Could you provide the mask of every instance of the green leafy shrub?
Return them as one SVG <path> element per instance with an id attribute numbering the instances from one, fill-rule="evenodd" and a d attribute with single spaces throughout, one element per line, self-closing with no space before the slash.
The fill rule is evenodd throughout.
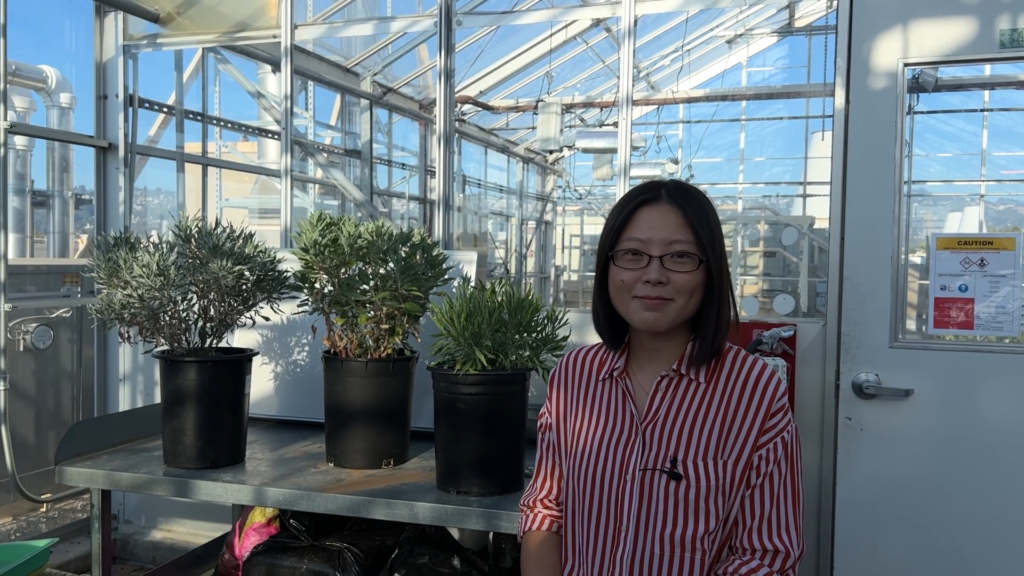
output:
<path id="1" fill-rule="evenodd" d="M 431 304 L 429 313 L 439 330 L 429 352 L 435 357 L 434 366 L 462 373 L 523 369 L 535 369 L 545 379 L 559 357 L 563 354 L 570 335 L 561 331 L 568 325 L 566 310 L 546 306 L 530 287 L 522 287 L 506 279 L 475 283 L 465 276 L 456 283 L 453 294 Z"/>
<path id="2" fill-rule="evenodd" d="M 361 222 L 350 216 L 316 212 L 300 222 L 294 239 L 300 267 L 295 278 L 304 293 L 300 306 L 309 313 L 324 317 L 327 333 L 322 341 L 329 351 L 341 357 L 370 359 L 396 357 L 408 352 L 410 338 L 419 339 L 419 328 L 431 296 L 446 280 L 450 267 L 440 245 L 420 229 L 402 230 L 385 220 Z"/>
<path id="3" fill-rule="evenodd" d="M 186 356 L 212 355 L 232 330 L 256 324 L 257 319 L 270 320 L 260 312 L 265 307 L 280 314 L 279 302 L 290 293 L 291 284 L 289 274 L 282 266 L 283 259 L 248 229 L 219 221 L 208 222 L 198 216 L 184 216 L 175 222 L 166 238 L 148 239 L 131 232 L 115 232 L 97 237 L 90 273 L 102 289 L 97 303 L 89 308 L 103 329 L 116 329 L 120 341 L 131 345 L 142 343 L 153 345 L 147 352 L 162 347 L 170 354 Z"/>

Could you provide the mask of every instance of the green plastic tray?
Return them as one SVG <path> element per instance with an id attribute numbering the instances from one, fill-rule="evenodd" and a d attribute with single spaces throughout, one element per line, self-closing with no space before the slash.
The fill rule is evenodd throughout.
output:
<path id="1" fill-rule="evenodd" d="M 59 539 L 43 539 L 39 540 L 0 543 L 0 576 L 28 576 L 47 565 L 49 560 L 52 547 Z"/>

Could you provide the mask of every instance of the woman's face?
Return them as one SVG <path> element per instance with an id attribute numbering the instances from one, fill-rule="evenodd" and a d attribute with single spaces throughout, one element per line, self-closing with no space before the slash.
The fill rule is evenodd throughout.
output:
<path id="1" fill-rule="evenodd" d="M 614 260 L 609 263 L 609 294 L 613 306 L 629 325 L 631 330 L 654 334 L 665 334 L 678 331 L 688 331 L 689 324 L 701 304 L 706 280 L 706 264 L 693 271 L 681 272 L 668 269 L 656 258 L 651 258 L 647 266 L 639 269 L 626 269 L 616 265 Z M 666 204 L 652 204 L 640 208 L 625 227 L 612 252 L 624 250 L 619 261 L 634 267 L 644 259 L 642 252 L 652 256 L 671 255 L 665 258 L 671 268 L 686 269 L 692 266 L 694 256 L 705 257 L 687 220 L 677 210 Z"/>

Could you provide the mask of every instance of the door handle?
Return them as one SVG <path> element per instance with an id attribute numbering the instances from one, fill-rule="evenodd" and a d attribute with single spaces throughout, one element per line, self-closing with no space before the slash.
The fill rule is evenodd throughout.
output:
<path id="1" fill-rule="evenodd" d="M 866 400 L 870 400 L 882 396 L 904 398 L 914 395 L 914 388 L 900 388 L 883 386 L 880 378 L 876 373 L 862 372 L 855 375 L 851 383 L 854 392 L 857 397 Z"/>

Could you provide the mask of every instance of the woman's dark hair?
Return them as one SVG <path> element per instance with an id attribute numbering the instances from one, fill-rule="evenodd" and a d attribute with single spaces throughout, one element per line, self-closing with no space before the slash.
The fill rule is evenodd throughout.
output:
<path id="1" fill-rule="evenodd" d="M 695 348 L 690 359 L 697 366 L 705 365 L 720 355 L 738 316 L 721 223 L 714 205 L 700 189 L 679 180 L 654 180 L 638 185 L 618 200 L 607 217 L 598 245 L 596 276 L 593 292 L 592 318 L 596 331 L 608 348 L 619 351 L 625 343 L 629 328 L 626 321 L 612 305 L 608 287 L 610 257 L 623 231 L 639 208 L 654 204 L 663 204 L 674 208 L 685 217 L 696 236 L 696 240 L 706 260 L 706 281 L 702 302 L 691 322 Z"/>

